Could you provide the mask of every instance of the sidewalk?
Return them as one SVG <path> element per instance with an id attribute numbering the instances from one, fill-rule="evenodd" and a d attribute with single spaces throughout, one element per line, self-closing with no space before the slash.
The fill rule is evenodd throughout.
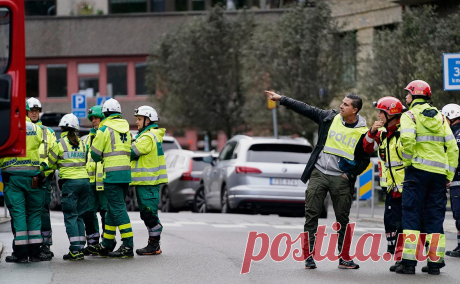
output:
<path id="1" fill-rule="evenodd" d="M 350 222 L 363 222 L 380 223 L 384 227 L 384 206 L 378 205 L 374 206 L 374 214 L 372 218 L 372 210 L 370 206 L 365 205 L 361 200 L 359 210 L 359 218 L 357 218 L 357 213 L 356 202 L 353 202 L 353 205 L 351 209 L 350 216 Z M 447 211 L 446 214 L 444 224 L 444 231 L 447 233 L 457 233 L 457 230 L 453 216 L 452 211 Z M 332 214 L 329 216 L 335 216 L 331 205 L 329 208 L 328 214 Z"/>
<path id="2" fill-rule="evenodd" d="M 11 221 L 10 220 L 10 218 L 0 217 L 0 224 L 7 222 Z M 0 256 L 2 255 L 3 249 L 3 245 L 0 241 Z"/>

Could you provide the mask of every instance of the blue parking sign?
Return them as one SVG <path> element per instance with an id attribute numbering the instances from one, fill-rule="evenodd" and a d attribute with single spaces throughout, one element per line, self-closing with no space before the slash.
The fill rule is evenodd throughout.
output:
<path id="1" fill-rule="evenodd" d="M 78 118 L 84 118 L 86 117 L 87 105 L 86 95 L 82 94 L 72 94 L 72 113 Z"/>
<path id="2" fill-rule="evenodd" d="M 460 90 L 460 53 L 455 54 L 443 54 L 443 64 L 444 84 L 444 91 Z"/>
<path id="3" fill-rule="evenodd" d="M 102 107 L 103 103 L 109 99 L 111 98 L 107 96 L 108 97 L 97 97 L 96 104 L 97 105 Z"/>

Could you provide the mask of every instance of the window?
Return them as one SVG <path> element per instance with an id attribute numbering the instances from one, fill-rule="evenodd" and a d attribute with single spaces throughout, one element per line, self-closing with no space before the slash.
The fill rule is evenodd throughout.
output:
<path id="1" fill-rule="evenodd" d="M 56 15 L 56 0 L 25 0 L 25 15 L 28 16 L 45 16 Z"/>
<path id="2" fill-rule="evenodd" d="M 175 162 L 174 167 L 175 168 L 182 168 L 185 164 L 186 159 L 185 158 L 184 156 L 178 155 L 178 156 Z"/>
<path id="3" fill-rule="evenodd" d="M 48 97 L 67 97 L 67 65 L 63 64 L 52 64 L 47 66 L 47 81 Z"/>
<path id="4" fill-rule="evenodd" d="M 343 81 L 347 83 L 355 83 L 357 75 L 357 52 L 358 46 L 356 32 L 352 31 L 353 32 L 347 32 L 342 35 L 341 40 L 342 42 L 341 46 L 342 52 L 343 76 Z"/>
<path id="5" fill-rule="evenodd" d="M 145 80 L 147 64 L 145 63 L 137 63 L 136 65 L 135 63 L 136 90 L 136 94 L 140 95 L 145 94 L 149 93 L 145 84 Z"/>
<path id="6" fill-rule="evenodd" d="M 109 0 L 109 8 L 111 13 L 140 13 L 147 12 L 147 0 Z"/>
<path id="7" fill-rule="evenodd" d="M 205 1 L 203 0 L 192 0 L 192 10 L 196 11 L 200 11 L 205 10 Z"/>
<path id="8" fill-rule="evenodd" d="M 27 65 L 26 68 L 26 96 L 29 97 L 38 97 L 39 95 L 39 66 L 37 65 Z"/>
<path id="9" fill-rule="evenodd" d="M 175 1 L 176 6 L 175 4 L 176 11 L 187 11 L 188 9 L 188 0 L 175 0 Z"/>
<path id="10" fill-rule="evenodd" d="M 174 164 L 173 162 L 175 161 L 176 155 L 170 154 L 166 154 L 165 156 L 165 160 L 166 166 L 168 169 L 172 167 Z"/>
<path id="11" fill-rule="evenodd" d="M 99 64 L 95 63 L 90 63 L 88 64 L 78 64 L 77 71 L 78 71 L 79 81 L 79 90 L 84 91 L 88 89 L 93 89 L 93 92 L 85 93 L 90 96 L 90 94 L 96 95 L 99 91 L 99 74 L 100 70 L 99 68 Z"/>
<path id="12" fill-rule="evenodd" d="M 301 145 L 285 144 L 255 144 L 250 147 L 247 154 L 247 161 L 250 162 L 274 163 L 293 164 L 306 164 L 309 160 L 312 149 L 310 146 Z"/>
<path id="13" fill-rule="evenodd" d="M 0 74 L 5 74 L 8 69 L 10 58 L 10 20 L 11 12 L 6 8 L 0 8 Z"/>
<path id="14" fill-rule="evenodd" d="M 223 161 L 224 160 L 228 160 L 233 159 L 233 153 L 237 143 L 236 141 L 232 141 L 227 143 L 222 150 L 219 156 L 219 160 Z"/>
<path id="15" fill-rule="evenodd" d="M 114 96 L 127 96 L 127 63 L 111 63 L 107 65 L 107 75 L 108 91 L 111 85 L 112 94 L 112 98 Z M 110 96 L 110 92 L 108 95 Z"/>
<path id="16" fill-rule="evenodd" d="M 151 0 L 151 12 L 164 12 L 165 10 L 165 0 Z"/>

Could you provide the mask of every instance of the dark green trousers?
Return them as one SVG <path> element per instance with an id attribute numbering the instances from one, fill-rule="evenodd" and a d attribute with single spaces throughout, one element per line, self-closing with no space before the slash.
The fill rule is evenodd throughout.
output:
<path id="1" fill-rule="evenodd" d="M 97 215 L 98 207 L 96 187 L 95 183 L 90 185 L 90 189 L 88 197 L 88 208 L 84 216 L 84 220 L 86 235 L 87 245 L 93 245 L 99 243 L 100 234 L 99 233 L 99 225 Z"/>
<path id="2" fill-rule="evenodd" d="M 104 191 L 107 198 L 107 211 L 105 221 L 106 222 L 104 230 L 102 246 L 107 247 L 111 247 L 114 241 L 117 227 L 119 229 L 124 246 L 133 248 L 133 234 L 131 225 L 125 202 L 125 193 L 128 189 L 128 183 L 119 184 L 109 183 L 104 183 Z"/>
<path id="3" fill-rule="evenodd" d="M 52 231 L 50 217 L 50 210 L 49 206 L 51 201 L 52 195 L 52 190 L 51 183 L 49 179 L 46 179 L 46 180 L 45 184 L 43 188 L 45 195 L 45 200 L 43 208 L 42 206 L 41 223 L 41 233 L 43 240 L 43 244 L 51 246 L 52 244 Z"/>
<path id="4" fill-rule="evenodd" d="M 4 191 L 5 204 L 8 208 L 13 221 L 14 231 L 14 253 L 19 258 L 25 258 L 29 256 L 38 257 L 42 242 L 41 229 L 41 211 L 44 204 L 44 192 L 43 188 L 32 189 L 32 177 L 28 177 L 11 175 L 9 180 L 6 184 Z"/>
<path id="5" fill-rule="evenodd" d="M 69 251 L 77 251 L 83 248 L 86 242 L 85 233 L 85 228 L 83 218 L 88 208 L 88 201 L 90 189 L 89 179 L 67 179 L 62 186 L 62 209 L 64 216 L 66 230 L 70 243 Z"/>
<path id="6" fill-rule="evenodd" d="M 304 231 L 309 233 L 309 241 L 310 251 L 313 251 L 315 239 L 315 233 L 317 232 L 318 220 L 322 210 L 323 204 L 328 192 L 330 193 L 337 222 L 341 224 L 341 229 L 339 230 L 338 247 L 339 252 L 341 252 L 347 224 L 349 223 L 349 217 L 352 200 L 352 196 L 348 179 L 341 176 L 335 176 L 323 174 L 322 172 L 315 168 L 312 173 L 305 195 L 305 220 Z"/>
<path id="7" fill-rule="evenodd" d="M 137 197 L 140 213 L 141 218 L 146 226 L 149 234 L 149 238 L 155 239 L 159 240 L 163 227 L 160 222 L 158 215 L 159 193 L 160 185 L 146 185 L 144 186 L 136 186 Z"/>

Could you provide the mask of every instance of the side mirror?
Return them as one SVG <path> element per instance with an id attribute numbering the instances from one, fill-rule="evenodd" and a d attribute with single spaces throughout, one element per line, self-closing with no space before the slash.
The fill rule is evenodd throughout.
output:
<path id="1" fill-rule="evenodd" d="M 212 165 L 214 165 L 213 157 L 211 156 L 205 156 L 207 157 L 203 157 L 203 161 L 206 163 L 208 163 Z"/>

